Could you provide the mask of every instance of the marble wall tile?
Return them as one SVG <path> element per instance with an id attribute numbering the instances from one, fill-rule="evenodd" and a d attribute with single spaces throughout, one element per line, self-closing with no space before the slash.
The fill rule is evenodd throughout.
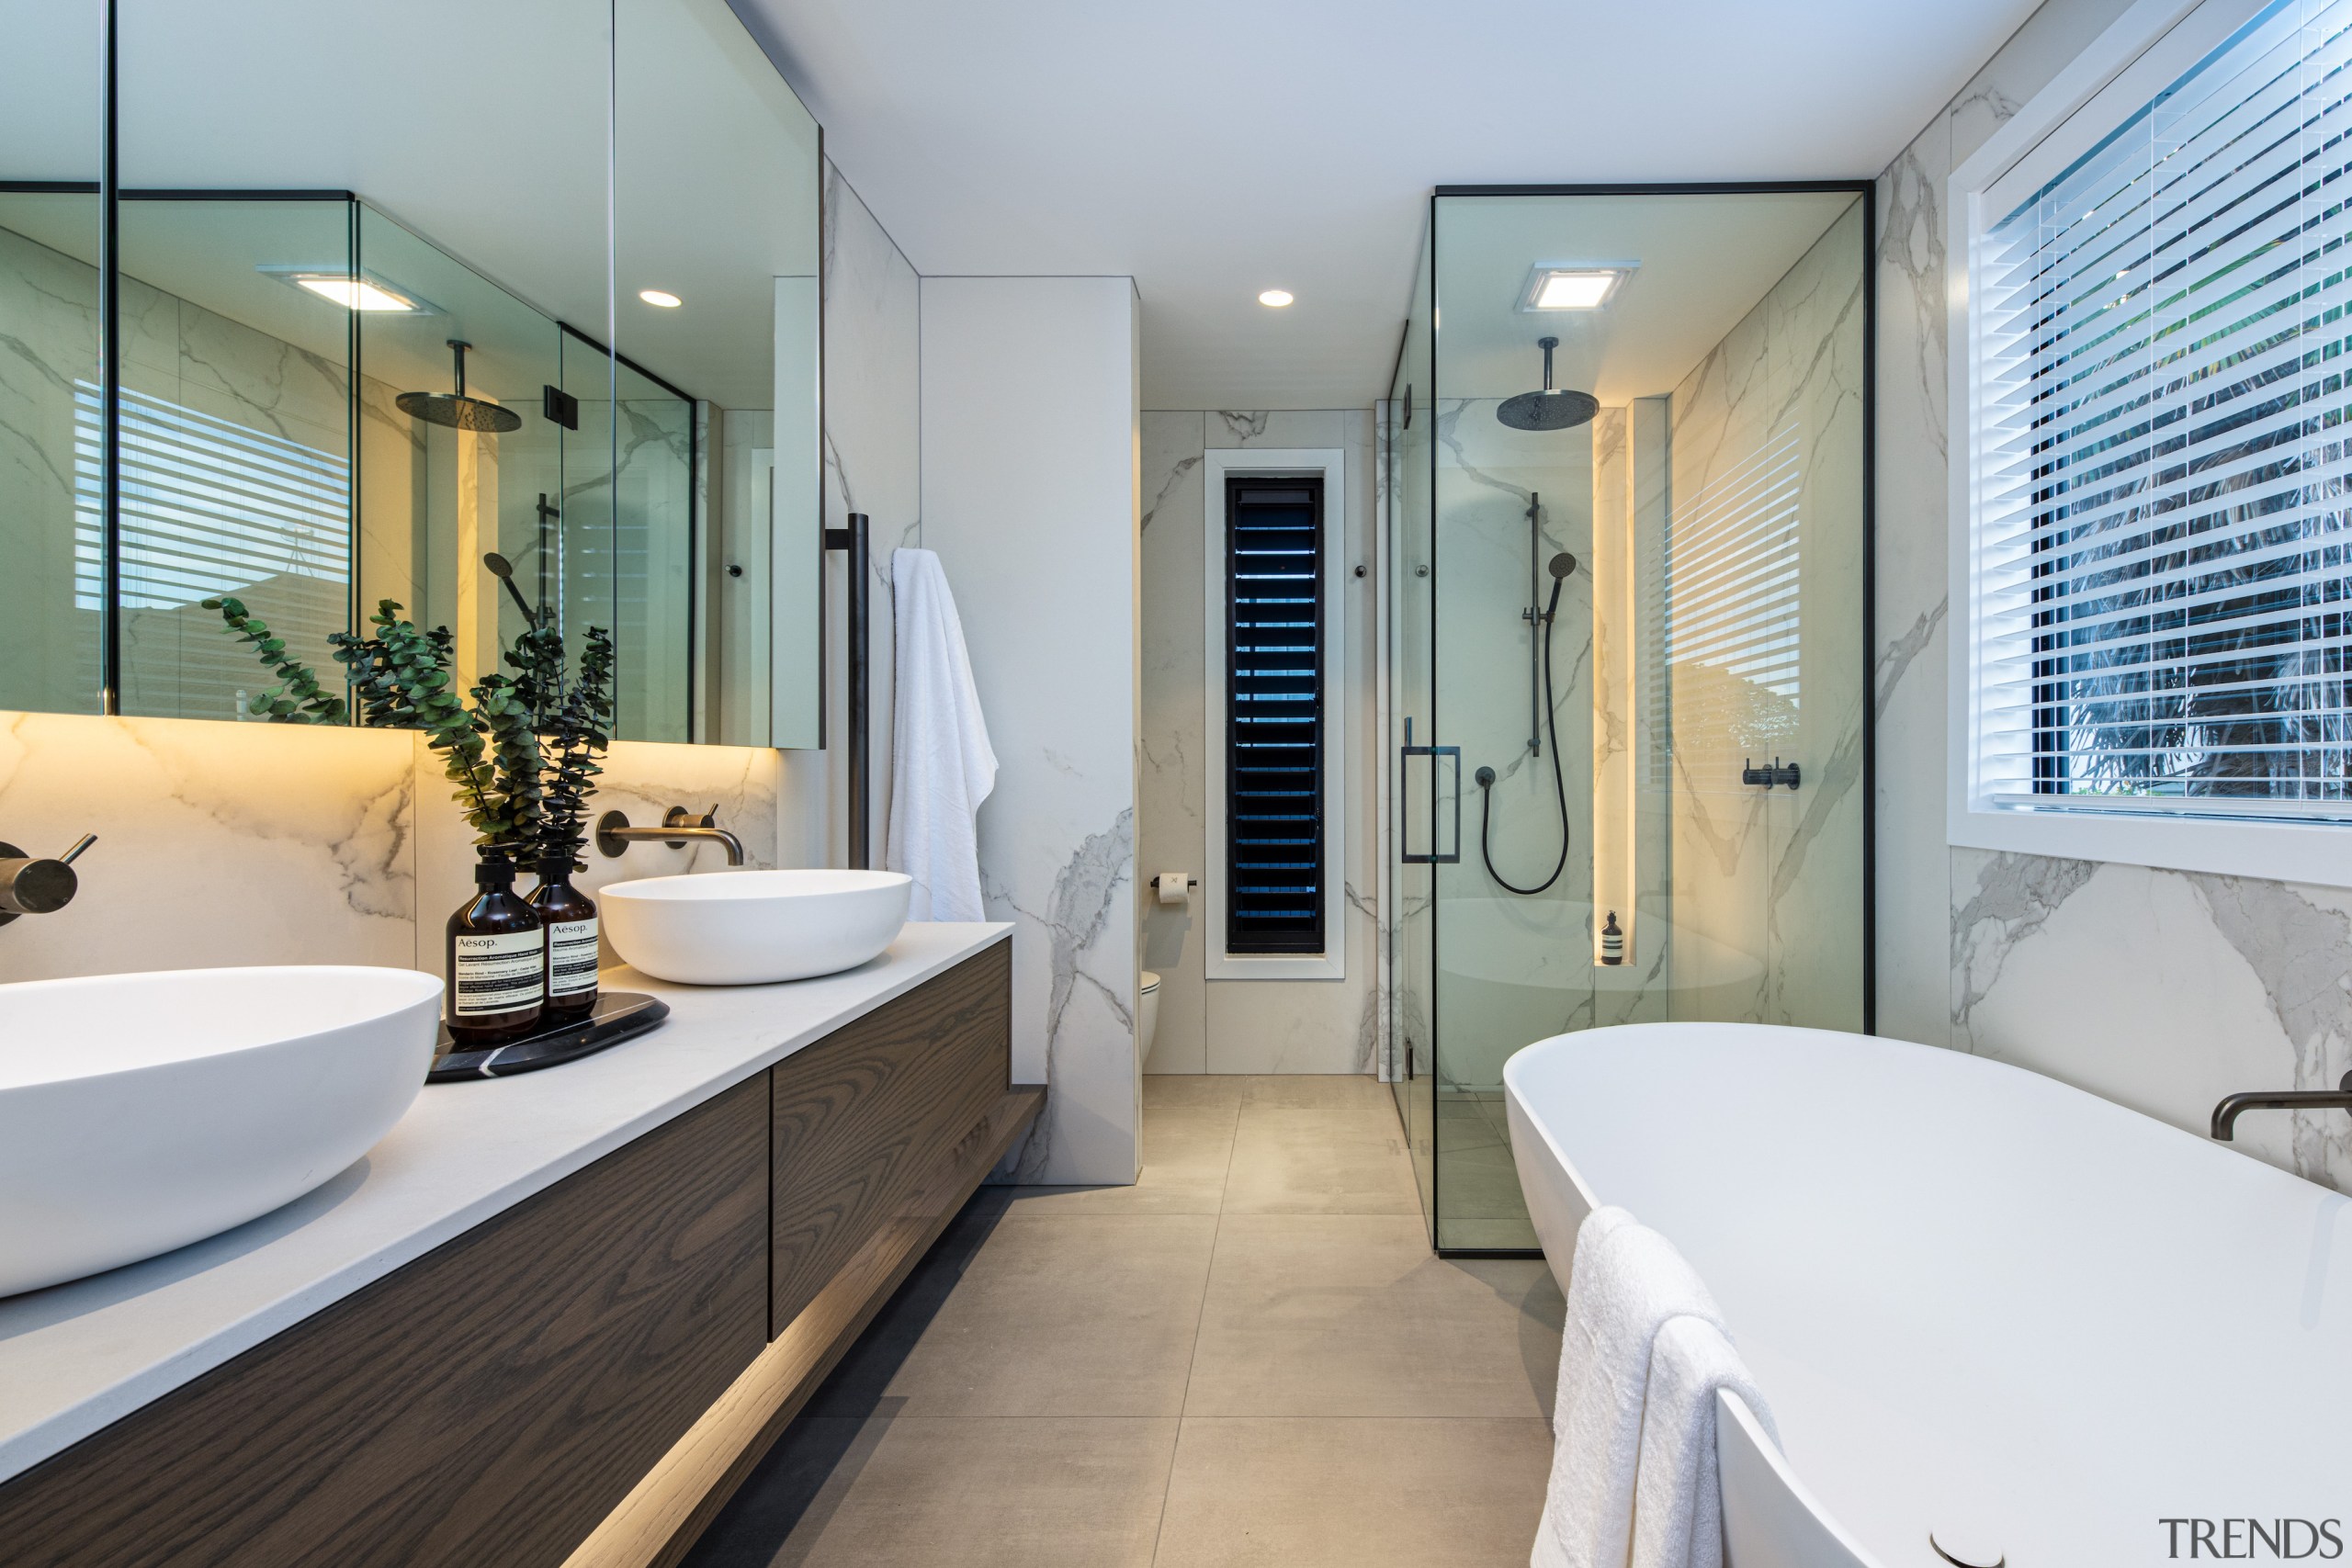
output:
<path id="1" fill-rule="evenodd" d="M 1945 210 L 1948 174 L 2126 9 L 2126 0 L 2048 0 L 1880 176 L 1877 502 L 1878 927 L 1879 1018 L 1883 1033 L 1982 1053 L 2046 1073 L 2198 1133 L 2221 1095 L 2247 1088 L 2330 1086 L 2352 1063 L 2352 1007 L 2342 977 L 2352 971 L 2352 897 L 2345 891 L 2097 862 L 1950 848 L 1945 840 L 1949 547 Z M 2251 1116 L 2241 1127 L 2237 1147 L 2339 1190 L 2352 1190 L 2352 1128 L 2339 1113 Z"/>
<path id="2" fill-rule="evenodd" d="M 1142 415 L 1141 615 L 1141 706 L 1138 737 L 1138 870 L 1143 880 L 1142 967 L 1160 976 L 1156 1032 L 1144 1069 L 1153 1073 L 1207 1072 L 1205 988 L 1205 902 L 1198 889 L 1182 908 L 1157 903 L 1148 880 L 1164 870 L 1204 878 L 1207 861 L 1205 781 L 1204 540 L 1202 491 L 1205 414 L 1149 411 Z"/>
<path id="3" fill-rule="evenodd" d="M 1140 659 L 1137 616 L 1140 497 L 1136 296 L 1127 278 L 956 277 L 922 280 L 922 534 L 953 583 L 1000 773 L 978 818 L 981 880 L 990 915 L 1014 923 L 1014 1077 L 1050 1084 L 1046 1111 L 1015 1161 L 1019 1179 L 1057 1183 L 1132 1182 L 1137 1171 L 1141 1074 L 1136 1035 L 1139 882 L 1136 862 Z"/>
<path id="4" fill-rule="evenodd" d="M 1373 415 L 1369 410 L 1286 411 L 1151 412 L 1144 416 L 1142 824 L 1141 874 L 1181 868 L 1201 875 L 1207 860 L 1205 653 L 1207 531 L 1199 465 L 1205 450 L 1339 448 L 1346 453 L 1348 502 L 1341 547 L 1350 567 L 1339 697 L 1348 716 L 1347 832 L 1343 853 L 1346 975 L 1342 981 L 1205 980 L 1204 903 L 1182 911 L 1161 908 L 1144 892 L 1144 964 L 1162 976 L 1158 1036 L 1147 1071 L 1227 1073 L 1353 1073 L 1376 1071 L 1385 1018 L 1381 999 L 1375 696 L 1377 643 Z"/>
<path id="5" fill-rule="evenodd" d="M 183 720 L 0 713 L 0 838 L 33 853 L 57 854 L 85 831 L 100 840 L 76 864 L 81 890 L 67 909 L 0 927 L 0 981 L 165 968 L 289 963 L 413 964 L 418 892 L 412 737 L 404 733 Z"/>
<path id="6" fill-rule="evenodd" d="M 1753 992 L 1726 1015 L 1713 999 L 1702 1015 L 1843 1029 L 1861 1027 L 1861 722 L 1866 683 L 1860 646 L 1862 522 L 1861 466 L 1864 237 L 1857 202 L 1675 390 L 1672 454 L 1675 531 L 1690 529 L 1700 514 L 1732 504 L 1765 455 L 1791 443 L 1797 466 L 1795 557 L 1800 583 L 1788 632 L 1798 639 L 1794 693 L 1738 678 L 1702 661 L 1675 667 L 1673 920 L 1702 942 L 1676 944 L 1671 968 L 1677 992 L 1714 997 L 1724 990 L 1719 948 L 1758 961 Z M 1759 791 L 1740 782 L 1741 762 L 1757 751 L 1789 756 L 1804 769 L 1801 791 Z"/>
<path id="7" fill-rule="evenodd" d="M 622 809 L 634 826 L 656 825 L 673 805 L 698 813 L 715 809 L 719 825 L 735 832 L 743 842 L 746 866 L 763 868 L 784 863 L 827 863 L 779 860 L 778 841 L 787 761 L 797 754 L 759 748 L 616 741 L 604 762 L 605 771 L 589 807 L 590 823 L 607 810 Z M 447 917 L 471 894 L 475 851 L 447 780 L 421 737 L 415 737 L 416 842 L 419 890 L 415 967 L 435 974 L 444 972 L 443 930 Z M 706 841 L 673 850 L 662 842 L 634 843 L 620 857 L 604 857 L 592 843 L 582 852 L 587 868 L 575 884 L 590 895 L 612 881 L 724 869 L 724 849 Z M 602 958 L 606 964 L 621 962 L 606 944 Z"/>

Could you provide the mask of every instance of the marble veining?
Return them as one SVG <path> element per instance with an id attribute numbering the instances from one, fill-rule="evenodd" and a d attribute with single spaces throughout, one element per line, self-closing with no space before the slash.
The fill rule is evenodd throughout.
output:
<path id="1" fill-rule="evenodd" d="M 1969 901 L 1952 910 L 1951 962 L 1952 1043 L 1973 1050 L 1975 1043 L 1971 1029 L 1973 1012 L 1998 980 L 2002 965 L 2015 947 L 2036 933 L 2073 894 L 2084 886 L 2098 867 L 2093 862 L 2001 852 L 1983 856 Z"/>
<path id="2" fill-rule="evenodd" d="M 1109 930 L 1122 889 L 1133 890 L 1134 810 L 1122 811 L 1109 829 L 1084 837 L 1055 876 L 1047 908 L 1042 914 L 1022 908 L 1007 886 L 983 874 L 990 911 L 1001 908 L 1041 928 L 1048 942 L 1049 988 L 1046 1005 L 1045 1050 L 1047 1084 L 1061 1082 L 1072 1065 L 1063 1044 L 1070 1004 L 1082 987 L 1114 1018 L 1132 1041 L 1135 1024 L 1125 991 L 1085 967 Z M 1016 1179 L 1036 1182 L 1054 1171 L 1057 1143 L 1055 1119 L 1046 1117 L 1018 1154 L 1015 1163 Z"/>
<path id="3" fill-rule="evenodd" d="M 2352 1063 L 2352 919 L 2342 910 L 2320 908 L 2290 886 L 2253 878 L 2189 874 L 2185 878 L 2200 892 L 2217 931 L 2252 969 L 2294 1055 L 2294 1081 L 2286 1087 L 2302 1089 L 2335 1089 Z M 2352 1190 L 2352 1119 L 2339 1111 L 2291 1112 L 2292 1169 L 2310 1179 Z"/>

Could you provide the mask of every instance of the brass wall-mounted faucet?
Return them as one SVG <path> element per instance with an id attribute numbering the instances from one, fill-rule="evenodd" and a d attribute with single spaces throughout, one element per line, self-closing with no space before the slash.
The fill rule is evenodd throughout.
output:
<path id="1" fill-rule="evenodd" d="M 600 854 L 615 858 L 624 853 L 631 842 L 660 841 L 673 848 L 683 848 L 689 840 L 705 840 L 721 844 L 730 866 L 741 866 L 745 854 L 738 836 L 716 825 L 716 804 L 709 812 L 697 815 L 675 805 L 668 810 L 660 828 L 632 828 L 625 812 L 616 809 L 607 811 L 598 819 L 594 838 Z"/>

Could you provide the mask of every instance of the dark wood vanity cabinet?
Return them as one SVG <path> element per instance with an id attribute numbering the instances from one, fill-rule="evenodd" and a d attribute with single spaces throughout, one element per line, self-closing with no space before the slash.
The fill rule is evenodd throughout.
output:
<path id="1" fill-rule="evenodd" d="M 1011 944 L 1003 941 L 777 1066 L 774 1072 L 774 1205 L 771 1218 L 772 1328 L 781 1333 L 889 1219 L 933 1217 L 918 1212 L 929 1179 L 940 1162 L 958 1163 L 959 1148 L 1010 1088 Z"/>
<path id="2" fill-rule="evenodd" d="M 915 1259 L 872 1263 L 878 1233 L 896 1224 L 925 1247 L 1043 1097 L 1009 1086 L 1010 941 L 1001 942 L 0 1486 L 0 1562 L 10 1568 L 554 1568 L 651 1479 L 649 1472 L 760 1363 L 773 1364 L 786 1332 L 854 1258 L 864 1258 L 864 1285 L 840 1285 L 804 1372 L 819 1378 Z M 726 1469 L 729 1487 L 808 1392 L 788 1389 Z"/>

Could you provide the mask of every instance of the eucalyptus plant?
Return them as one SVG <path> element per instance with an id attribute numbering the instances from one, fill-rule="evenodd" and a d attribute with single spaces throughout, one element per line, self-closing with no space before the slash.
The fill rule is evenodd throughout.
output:
<path id="1" fill-rule="evenodd" d="M 346 702 L 324 691 L 312 669 L 288 654 L 286 641 L 273 633 L 266 624 L 250 615 L 245 605 L 235 597 L 220 596 L 201 601 L 203 607 L 221 612 L 227 633 L 254 647 L 257 658 L 279 678 L 279 685 L 254 694 L 246 702 L 246 712 L 277 723 L 342 724 L 349 720 Z"/>
<path id="2" fill-rule="evenodd" d="M 540 732 L 547 746 L 538 853 L 542 861 L 564 861 L 578 869 L 585 838 L 586 802 L 602 770 L 598 761 L 609 745 L 615 652 L 610 636 L 603 627 L 588 627 L 576 677 L 554 706 Z"/>
<path id="3" fill-rule="evenodd" d="M 574 860 L 585 840 L 582 823 L 609 739 L 615 656 L 612 640 L 604 627 L 588 627 L 576 678 L 568 679 L 562 637 L 529 614 L 530 626 L 502 655 L 514 673 L 488 672 L 459 695 L 454 676 L 455 639 L 447 626 L 424 630 L 403 616 L 401 604 L 386 598 L 370 618 L 371 636 L 336 632 L 327 637 L 366 728 L 420 729 L 441 760 L 483 858 Z M 249 710 L 278 723 L 347 723 L 350 705 L 327 694 L 312 669 L 289 656 L 285 643 L 232 597 L 204 602 L 222 614 L 226 631 L 251 645 L 281 682 L 250 701 Z"/>

